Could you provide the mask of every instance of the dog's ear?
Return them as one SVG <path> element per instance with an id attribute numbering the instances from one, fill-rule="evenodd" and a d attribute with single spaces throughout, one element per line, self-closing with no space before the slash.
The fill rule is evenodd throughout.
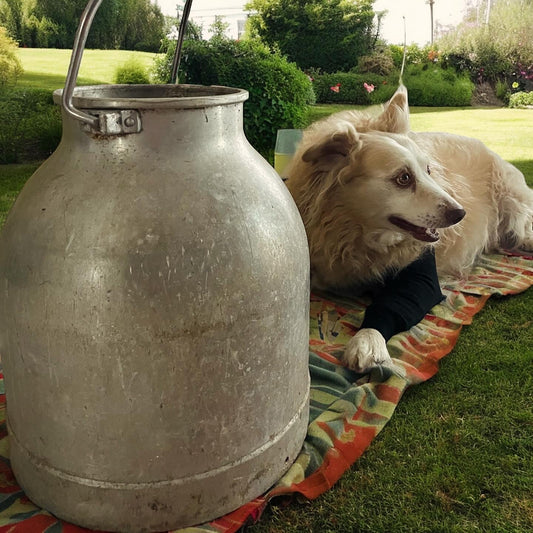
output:
<path id="1" fill-rule="evenodd" d="M 342 127 L 329 136 L 323 139 L 319 142 L 309 147 L 302 155 L 302 161 L 311 163 L 319 167 L 323 166 L 325 170 L 330 170 L 333 165 L 347 158 L 352 151 L 360 146 L 360 138 L 358 132 L 352 124 L 345 122 Z"/>
<path id="2" fill-rule="evenodd" d="M 409 133 L 409 116 L 408 95 L 406 87 L 401 84 L 390 100 L 385 105 L 383 112 L 374 121 L 373 126 L 376 130 L 393 133 Z"/>

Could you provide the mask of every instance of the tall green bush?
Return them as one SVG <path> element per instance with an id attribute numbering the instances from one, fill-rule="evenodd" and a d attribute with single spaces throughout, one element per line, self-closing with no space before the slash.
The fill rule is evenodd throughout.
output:
<path id="1" fill-rule="evenodd" d="M 439 66 L 417 65 L 411 65 L 406 68 L 404 78 L 404 82 L 409 92 L 409 100 L 411 104 L 416 106 L 459 107 L 470 106 L 475 86 L 466 74 L 457 74 L 454 69 L 450 68 L 443 69 Z"/>
<path id="2" fill-rule="evenodd" d="M 503 102 L 507 105 L 509 104 L 509 100 L 511 93 L 511 88 L 508 82 L 504 80 L 497 80 L 495 87 L 495 94 L 498 99 Z"/>
<path id="3" fill-rule="evenodd" d="M 310 79 L 294 64 L 289 62 L 278 53 L 272 51 L 258 41 L 252 40 L 234 41 L 223 38 L 217 38 L 209 41 L 185 41 L 181 64 L 179 81 L 183 83 L 210 85 L 225 85 L 246 89 L 249 93 L 249 99 L 244 106 L 244 129 L 247 137 L 253 146 L 266 157 L 270 155 L 274 147 L 277 130 L 287 128 L 301 128 L 305 123 L 307 105 L 314 102 L 314 95 Z M 175 49 L 171 45 L 164 59 L 156 60 L 156 80 L 164 83 L 169 81 L 171 64 Z"/>
<path id="4" fill-rule="evenodd" d="M 7 31 L 4 27 L 0 26 L 0 88 L 10 84 L 14 84 L 23 72 L 22 66 L 17 54 L 18 45 L 14 40 L 9 37 Z"/>
<path id="5" fill-rule="evenodd" d="M 382 50 L 379 50 L 371 54 L 359 57 L 357 68 L 352 70 L 361 73 L 372 73 L 384 76 L 390 75 L 393 71 L 395 66 L 390 48 L 386 48 Z"/>

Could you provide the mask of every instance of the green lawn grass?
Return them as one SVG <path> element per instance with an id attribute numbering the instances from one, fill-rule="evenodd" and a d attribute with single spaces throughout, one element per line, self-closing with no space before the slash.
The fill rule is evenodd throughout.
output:
<path id="1" fill-rule="evenodd" d="M 442 361 L 440 372 L 428 382 L 408 390 L 398 406 L 392 419 L 363 456 L 332 489 L 314 501 L 269 507 L 258 524 L 247 529 L 250 533 L 471 532 L 519 533 L 533 530 L 533 412 L 533 377 L 531 373 L 533 358 L 533 290 L 507 298 L 492 298 L 470 326 L 465 327 L 454 350 Z M 478 137 L 520 168 L 533 186 L 533 111 L 501 109 L 469 109 L 417 108 L 412 110 L 411 124 L 414 130 L 448 131 Z M 41 60 L 32 54 L 37 51 L 20 50 L 26 72 L 21 82 L 50 89 L 61 87 L 68 67 L 69 51 L 43 51 Z M 0 165 L 0 227 L 11 204 L 36 165 Z M 88 50 L 85 55 L 81 81 L 111 82 L 115 66 L 129 57 L 130 52 L 95 52 L 95 65 Z M 314 106 L 309 116 L 312 120 L 348 106 Z M 61 61 L 50 56 L 57 52 Z"/>
<path id="2" fill-rule="evenodd" d="M 524 532 L 533 530 L 532 409 L 533 379 L 531 373 L 533 334 L 532 320 L 533 294 L 531 290 L 523 294 L 503 299 L 491 299 L 471 325 L 464 329 L 455 348 L 441 363 L 441 370 L 432 380 L 407 391 L 391 420 L 360 460 L 346 472 L 337 485 L 313 502 L 293 503 L 285 508 L 273 506 L 268 509 L 259 524 L 249 529 L 250 533 L 353 532 L 429 532 Z"/>
<path id="3" fill-rule="evenodd" d="M 53 90 L 63 87 L 68 70 L 71 54 L 71 50 L 49 49 L 41 49 L 19 48 L 18 53 L 25 73 L 18 79 L 17 86 L 38 88 Z M 158 54 L 143 52 L 135 52 L 124 50 L 85 50 L 80 68 L 78 83 L 80 85 L 112 83 L 116 68 L 122 65 L 133 56 L 137 59 L 148 69 L 152 69 L 154 59 Z"/>
<path id="4" fill-rule="evenodd" d="M 0 165 L 0 229 L 2 226 L 9 210 L 28 178 L 37 168 L 39 164 L 33 164 L 11 165 Z"/>

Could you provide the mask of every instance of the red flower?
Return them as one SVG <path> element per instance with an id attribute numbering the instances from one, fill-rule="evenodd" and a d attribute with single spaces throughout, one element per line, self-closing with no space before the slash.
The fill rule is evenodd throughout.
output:
<path id="1" fill-rule="evenodd" d="M 333 92 L 338 93 L 339 93 L 340 89 L 341 83 L 337 83 L 335 86 L 331 86 L 330 88 Z"/>
<path id="2" fill-rule="evenodd" d="M 372 84 L 368 85 L 365 81 L 363 85 L 369 94 L 375 90 L 375 86 Z"/>

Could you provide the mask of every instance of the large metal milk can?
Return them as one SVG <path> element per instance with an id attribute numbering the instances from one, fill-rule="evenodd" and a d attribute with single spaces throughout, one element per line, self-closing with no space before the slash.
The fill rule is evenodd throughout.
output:
<path id="1" fill-rule="evenodd" d="M 305 232 L 296 207 L 276 172 L 253 150 L 243 134 L 242 117 L 246 91 L 235 88 L 170 85 L 76 87 L 71 110 L 63 105 L 63 138 L 57 150 L 27 182 L 8 217 L 0 236 L 0 354 L 4 365 L 11 460 L 15 476 L 31 500 L 60 517 L 86 527 L 111 531 L 162 531 L 207 521 L 227 513 L 267 490 L 284 473 L 299 452 L 306 433 L 308 412 L 308 254 Z"/>

